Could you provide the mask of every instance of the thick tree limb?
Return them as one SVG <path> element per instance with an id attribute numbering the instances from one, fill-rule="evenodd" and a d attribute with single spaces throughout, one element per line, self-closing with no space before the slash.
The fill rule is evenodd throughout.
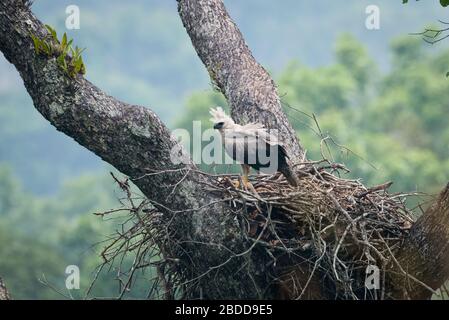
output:
<path id="1" fill-rule="evenodd" d="M 253 276 L 257 269 L 250 259 L 244 257 L 233 259 L 225 266 L 231 270 L 241 269 L 244 262 L 248 273 L 240 274 L 233 271 L 217 275 L 209 269 L 226 261 L 231 253 L 245 251 L 245 243 L 240 227 L 236 224 L 228 206 L 215 196 L 204 191 L 205 177 L 198 174 L 185 151 L 170 135 L 169 130 L 152 111 L 146 108 L 123 103 L 106 94 L 81 76 L 77 76 L 75 80 L 67 77 L 57 65 L 56 59 L 36 54 L 30 34 L 43 38 L 48 33 L 43 25 L 19 0 L 3 0 L 0 4 L 0 49 L 8 60 L 14 65 L 20 74 L 37 110 L 55 127 L 130 177 L 150 201 L 163 213 L 167 223 L 167 232 L 173 231 L 182 247 L 179 266 L 180 273 L 185 273 L 190 279 L 198 277 L 194 282 L 196 289 L 189 292 L 191 298 L 205 297 L 216 298 L 251 298 L 260 297 L 260 292 L 265 289 L 266 283 L 257 281 Z M 172 163 L 170 155 L 173 148 L 179 151 L 178 155 L 185 160 L 186 164 L 178 165 Z"/>
<path id="2" fill-rule="evenodd" d="M 276 87 L 270 76 L 262 66 L 254 59 L 239 30 L 228 14 L 221 0 L 178 0 L 178 10 L 183 23 L 200 58 L 206 67 L 212 79 L 218 86 L 227 99 L 231 109 L 231 114 L 235 121 L 242 123 L 255 122 L 263 123 L 267 128 L 278 130 L 280 139 L 286 147 L 291 160 L 295 162 L 302 159 L 303 151 L 295 132 L 282 109 Z"/>
<path id="3" fill-rule="evenodd" d="M 429 207 L 425 213 L 413 226 L 409 236 L 405 241 L 398 254 L 398 261 L 401 268 L 394 264 L 392 269 L 396 270 L 396 276 L 391 278 L 391 297 L 397 299 L 429 299 L 432 295 L 432 291 L 413 279 L 403 274 L 404 271 L 429 287 L 434 290 L 439 289 L 448 278 L 449 272 L 449 184 L 448 184 L 433 205 Z"/>

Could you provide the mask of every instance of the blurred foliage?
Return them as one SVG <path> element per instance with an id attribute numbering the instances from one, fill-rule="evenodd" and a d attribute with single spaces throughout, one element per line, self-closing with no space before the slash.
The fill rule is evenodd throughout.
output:
<path id="1" fill-rule="evenodd" d="M 94 278 L 95 272 L 102 261 L 99 254 L 105 244 L 101 243 L 120 227 L 121 219 L 105 221 L 92 213 L 119 207 L 118 198 L 121 194 L 113 188 L 113 180 L 109 177 L 103 177 L 95 175 L 83 176 L 65 184 L 59 194 L 45 198 L 32 195 L 23 191 L 20 184 L 7 167 L 3 165 L 0 170 L 0 273 L 4 279 L 14 299 L 62 299 L 69 296 L 83 299 L 88 288 Z M 116 265 L 100 274 L 89 297 L 116 297 L 119 293 L 119 284 L 116 280 Z M 68 265 L 77 265 L 80 269 L 80 290 L 68 291 L 65 287 L 65 270 Z M 143 298 L 149 286 L 149 277 L 139 274 L 137 284 L 127 296 L 137 298 Z"/>

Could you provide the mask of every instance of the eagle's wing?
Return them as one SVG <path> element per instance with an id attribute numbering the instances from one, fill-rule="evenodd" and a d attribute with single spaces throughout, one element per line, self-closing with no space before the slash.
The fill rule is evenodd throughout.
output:
<path id="1" fill-rule="evenodd" d="M 264 165 L 260 161 L 265 163 L 268 161 L 267 156 L 274 155 L 274 151 L 279 152 L 281 157 L 285 157 L 285 150 L 279 143 L 277 137 L 269 133 L 267 129 L 261 124 L 257 123 L 251 123 L 244 125 L 235 125 L 233 129 L 225 131 L 224 140 L 224 145 L 227 153 L 236 161 L 251 165 L 255 165 L 257 169 Z M 283 149 L 278 151 L 277 148 Z"/>
<path id="2" fill-rule="evenodd" d="M 224 146 L 227 153 L 231 158 L 240 163 L 249 165 L 258 171 L 262 168 L 271 168 L 270 172 L 276 172 L 279 164 L 285 163 L 286 152 L 284 148 L 277 143 L 277 139 L 270 137 L 266 131 L 257 131 L 233 130 L 224 134 Z"/>
<path id="3" fill-rule="evenodd" d="M 244 135 L 252 136 L 256 136 L 262 139 L 267 143 L 273 145 L 278 145 L 280 144 L 278 138 L 267 130 L 262 124 L 256 123 L 250 123 L 245 125 L 236 127 L 235 132 L 241 133 Z"/>
<path id="4" fill-rule="evenodd" d="M 297 186 L 297 181 L 296 176 L 290 168 L 287 161 L 288 157 L 285 148 L 281 145 L 276 137 L 268 132 L 262 125 L 253 123 L 243 126 L 236 125 L 234 129 L 225 131 L 224 138 L 224 146 L 227 153 L 237 162 L 248 165 L 257 170 L 262 170 L 267 173 L 273 173 L 277 171 L 281 172 L 292 186 Z"/>

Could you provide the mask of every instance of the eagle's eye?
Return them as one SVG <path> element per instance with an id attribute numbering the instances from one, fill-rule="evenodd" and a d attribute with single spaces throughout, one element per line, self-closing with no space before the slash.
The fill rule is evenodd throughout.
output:
<path id="1" fill-rule="evenodd" d="M 223 127 L 224 123 L 225 122 L 221 122 L 214 124 L 214 127 L 212 128 L 217 129 L 221 129 Z"/>

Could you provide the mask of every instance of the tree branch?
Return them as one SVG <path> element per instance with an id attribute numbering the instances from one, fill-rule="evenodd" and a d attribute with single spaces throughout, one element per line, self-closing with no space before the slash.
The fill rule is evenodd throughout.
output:
<path id="1" fill-rule="evenodd" d="M 391 297 L 397 299 L 429 299 L 432 295 L 432 291 L 408 276 L 409 275 L 430 287 L 431 289 L 436 290 L 440 288 L 449 277 L 449 183 L 440 194 L 432 206 L 431 205 L 413 226 L 408 237 L 406 239 L 399 252 L 397 258 L 402 270 L 400 270 L 396 265 L 392 267 L 396 272 L 396 276 L 392 277 L 391 282 Z M 408 275 L 404 275 L 404 270 Z"/>
<path id="2" fill-rule="evenodd" d="M 215 82 L 227 99 L 231 109 L 231 114 L 235 121 L 242 123 L 255 122 L 263 123 L 267 128 L 279 130 L 279 138 L 284 144 L 292 161 L 296 162 L 303 158 L 303 150 L 299 143 L 296 133 L 290 124 L 282 108 L 275 84 L 264 68 L 255 60 L 242 35 L 237 27 L 228 14 L 221 0 L 178 0 L 178 10 L 183 23 L 200 58 L 206 67 L 213 82 Z"/>
<path id="3" fill-rule="evenodd" d="M 175 172 L 183 166 L 171 164 L 169 152 L 179 144 L 171 137 L 168 129 L 150 109 L 121 102 L 106 94 L 81 76 L 74 79 L 68 78 L 56 63 L 56 58 L 36 54 L 30 34 L 43 38 L 47 34 L 46 30 L 33 14 L 16 1 L 7 0 L 0 3 L 0 49 L 8 61 L 15 65 L 20 74 L 37 110 L 60 131 L 75 139 L 79 143 L 131 178 L 143 177 L 134 181 L 149 199 L 156 199 L 164 206 L 176 208 L 193 205 L 187 202 L 193 191 L 191 187 L 185 189 L 185 183 L 177 187 L 183 192 L 188 192 L 186 197 L 170 197 L 171 185 L 177 183 L 183 175 L 181 171 Z M 189 155 L 178 145 L 181 154 L 187 161 L 186 169 L 194 167 L 189 161 Z M 174 170 L 169 174 L 163 174 L 146 177 L 145 174 L 154 171 L 163 171 Z"/>
<path id="4" fill-rule="evenodd" d="M 263 278 L 255 279 L 254 275 L 261 268 L 245 256 L 233 259 L 228 258 L 232 253 L 246 251 L 247 241 L 231 210 L 219 196 L 204 191 L 208 178 L 197 172 L 189 156 L 171 135 L 168 129 L 152 111 L 144 107 L 126 104 L 107 95 L 80 75 L 76 79 L 68 78 L 58 65 L 55 58 L 36 54 L 31 35 L 43 38 L 47 33 L 46 28 L 21 1 L 3 0 L 0 4 L 0 48 L 7 60 L 13 64 L 20 74 L 37 110 L 55 127 L 112 165 L 124 174 L 128 175 L 155 207 L 164 214 L 165 224 L 161 225 L 162 232 L 175 234 L 179 245 L 175 252 L 178 272 L 194 289 L 189 291 L 187 298 L 255 298 L 267 286 Z M 244 265 L 248 273 L 222 272 L 218 275 L 212 271 L 226 260 L 226 268 L 237 271 Z M 178 150 L 177 155 L 185 160 L 185 164 L 173 164 L 170 156 L 173 149 Z"/>

